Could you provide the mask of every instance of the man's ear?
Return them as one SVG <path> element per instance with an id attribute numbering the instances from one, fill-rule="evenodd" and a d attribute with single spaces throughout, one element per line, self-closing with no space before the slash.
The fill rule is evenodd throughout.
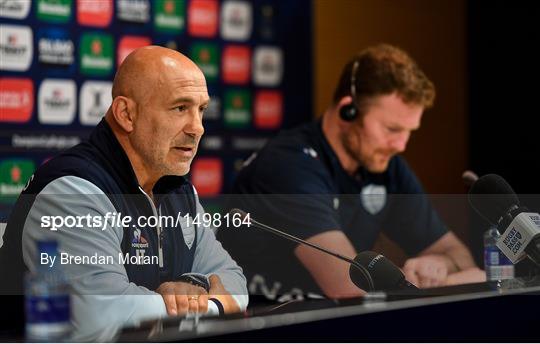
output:
<path id="1" fill-rule="evenodd" d="M 114 119 L 118 125 L 128 133 L 131 133 L 134 129 L 134 121 L 136 117 L 136 108 L 135 104 L 133 100 L 127 97 L 123 96 L 117 96 L 113 101 L 111 106 Z"/>
<path id="2" fill-rule="evenodd" d="M 343 106 L 352 104 L 353 100 L 353 98 L 349 95 L 341 98 L 337 105 L 336 105 L 338 110 L 342 108 Z"/>

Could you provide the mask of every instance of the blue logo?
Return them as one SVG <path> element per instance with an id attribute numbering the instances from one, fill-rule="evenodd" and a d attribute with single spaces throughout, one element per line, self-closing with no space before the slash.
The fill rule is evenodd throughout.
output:
<path id="1" fill-rule="evenodd" d="M 60 72 L 56 74 L 62 75 L 73 74 L 76 66 L 75 49 L 74 43 L 70 36 L 68 31 L 56 28 L 48 28 L 44 29 L 39 29 L 37 33 L 37 41 L 38 61 L 41 65 L 45 65 L 50 70 Z"/>

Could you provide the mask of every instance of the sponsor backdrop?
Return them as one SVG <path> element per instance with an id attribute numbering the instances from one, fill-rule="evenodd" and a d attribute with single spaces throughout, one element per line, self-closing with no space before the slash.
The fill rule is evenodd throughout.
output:
<path id="1" fill-rule="evenodd" d="M 205 116 L 206 133 L 191 171 L 191 178 L 202 197 L 209 198 L 226 192 L 243 160 L 280 129 L 290 127 L 312 117 L 311 40 L 311 2 L 307 0 L 294 1 L 266 0 L 244 1 L 238 0 L 0 0 L 0 222 L 5 222 L 14 201 L 36 168 L 60 151 L 70 147 L 87 137 L 93 126 L 100 121 L 111 101 L 112 80 L 116 69 L 133 49 L 150 44 L 162 45 L 178 50 L 191 57 L 205 73 L 212 102 Z"/>

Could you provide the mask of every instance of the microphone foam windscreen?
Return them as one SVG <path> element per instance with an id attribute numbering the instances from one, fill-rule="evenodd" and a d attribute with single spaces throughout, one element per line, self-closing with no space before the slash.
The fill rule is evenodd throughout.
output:
<path id="1" fill-rule="evenodd" d="M 400 284 L 404 280 L 404 276 L 400 269 L 388 259 L 382 255 L 371 251 L 365 251 L 358 254 L 354 259 L 357 263 L 367 269 L 371 276 L 373 281 L 375 290 L 387 290 L 398 289 Z M 354 282 L 364 283 L 364 277 L 352 264 L 349 271 L 351 279 L 356 285 L 361 285 Z"/>
<path id="2" fill-rule="evenodd" d="M 471 188 L 468 196 L 470 205 L 482 216 L 486 218 L 491 224 L 497 224 L 498 220 L 502 216 L 514 205 L 519 206 L 519 200 L 513 189 L 511 187 L 503 178 L 495 174 L 488 174 L 478 179 Z"/>

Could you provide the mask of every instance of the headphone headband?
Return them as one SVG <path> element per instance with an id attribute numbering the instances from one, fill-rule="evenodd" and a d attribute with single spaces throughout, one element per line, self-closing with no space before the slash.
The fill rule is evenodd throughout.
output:
<path id="1" fill-rule="evenodd" d="M 352 98 L 351 104 L 344 105 L 340 110 L 340 116 L 342 120 L 349 122 L 354 120 L 358 115 L 358 111 L 355 105 L 356 95 L 356 75 L 359 65 L 359 61 L 360 60 L 356 59 L 353 65 L 351 70 L 350 83 L 350 94 Z"/>
<path id="2" fill-rule="evenodd" d="M 351 74 L 350 87 L 351 95 L 353 99 L 353 103 L 356 99 L 356 75 L 359 63 L 359 61 L 357 60 L 355 60 L 352 69 Z"/>

